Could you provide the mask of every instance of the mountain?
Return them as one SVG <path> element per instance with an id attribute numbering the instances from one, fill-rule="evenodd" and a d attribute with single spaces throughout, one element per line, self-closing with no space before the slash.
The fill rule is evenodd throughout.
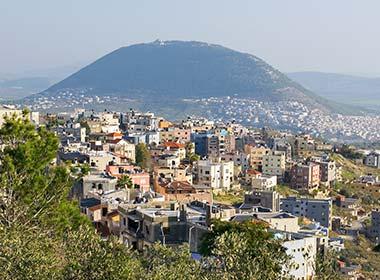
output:
<path id="1" fill-rule="evenodd" d="M 372 109 L 380 109 L 380 78 L 371 78 L 340 74 L 315 72 L 296 72 L 294 73 L 287 73 L 288 77 L 299 83 L 308 89 L 323 97 L 324 98 L 352 105 L 360 105 Z"/>
<path id="2" fill-rule="evenodd" d="M 79 92 L 84 95 L 110 96 L 110 95 L 128 98 L 144 109 L 154 109 L 166 107 L 182 110 L 190 105 L 183 105 L 183 99 L 231 96 L 242 98 L 252 98 L 261 101 L 298 101 L 312 108 L 317 108 L 327 111 L 338 110 L 343 111 L 347 108 L 321 98 L 292 80 L 259 58 L 250 54 L 238 52 L 221 46 L 201 42 L 167 41 L 158 40 L 151 43 L 139 44 L 121 48 L 110 53 L 42 92 L 42 96 L 53 97 L 63 92 Z"/>

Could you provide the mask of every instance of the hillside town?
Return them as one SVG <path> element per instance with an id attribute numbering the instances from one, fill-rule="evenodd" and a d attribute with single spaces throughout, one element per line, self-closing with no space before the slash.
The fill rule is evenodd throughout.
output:
<path id="1" fill-rule="evenodd" d="M 191 117 L 174 123 L 149 112 L 139 112 L 131 109 L 125 112 L 102 111 L 98 112 L 79 109 L 71 113 L 41 114 L 29 111 L 28 115 L 34 126 L 46 126 L 60 138 L 60 147 L 55 164 L 66 164 L 73 170 L 86 167 L 87 172 L 72 187 L 69 198 L 78 201 L 81 213 L 89 219 L 103 238 L 115 237 L 123 244 L 141 252 L 158 242 L 166 246 L 188 245 L 194 258 L 200 258 L 200 245 L 205 234 L 212 231 L 213 221 L 218 220 L 229 222 L 264 222 L 267 226 L 267 231 L 283 242 L 283 246 L 295 265 L 288 273 L 295 279 L 311 279 L 316 273 L 316 262 L 320 253 L 333 252 L 339 266 L 337 271 L 346 279 L 367 279 L 368 271 L 380 275 L 378 260 L 363 260 L 350 251 L 354 245 L 360 247 L 361 243 L 375 247 L 380 242 L 380 154 L 375 151 L 360 152 L 347 145 L 334 145 L 306 134 L 295 134 L 268 129 L 246 127 L 237 122 L 225 122 Z M 0 125 L 8 115 L 22 116 L 22 112 L 12 107 L 3 107 L 0 111 Z"/>
<path id="2" fill-rule="evenodd" d="M 343 142 L 356 143 L 370 141 L 380 141 L 380 118 L 378 115 L 362 114 L 341 114 L 331 113 L 318 109 L 311 109 L 306 105 L 297 101 L 290 101 L 266 102 L 260 101 L 254 98 L 243 98 L 236 96 L 228 96 L 226 97 L 213 97 L 197 99 L 187 99 L 183 100 L 184 104 L 195 104 L 202 109 L 203 117 L 217 122 L 226 121 L 235 121 L 244 125 L 249 126 L 261 127 L 266 126 L 280 130 L 285 130 L 294 133 L 306 133 L 316 137 L 320 137 L 331 140 L 329 142 Z M 139 104 L 136 100 L 130 99 L 125 97 L 108 95 L 96 95 L 90 94 L 92 89 L 68 89 L 53 96 L 38 95 L 30 97 L 26 104 L 33 110 L 49 112 L 62 108 L 66 108 L 72 110 L 77 107 L 88 108 L 120 108 L 124 104 Z M 201 115 L 196 112 L 195 116 Z"/>

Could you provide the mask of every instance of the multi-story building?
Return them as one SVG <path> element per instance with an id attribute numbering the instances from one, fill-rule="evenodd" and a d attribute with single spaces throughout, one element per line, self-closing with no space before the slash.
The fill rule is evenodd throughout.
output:
<path id="1" fill-rule="evenodd" d="M 191 133 L 190 129 L 175 127 L 169 127 L 163 129 L 159 131 L 160 137 L 160 143 L 169 142 L 174 142 L 185 143 L 190 142 Z"/>
<path id="2" fill-rule="evenodd" d="M 250 164 L 249 159 L 249 155 L 243 152 L 234 152 L 232 153 L 227 153 L 223 155 L 221 155 L 221 160 L 224 161 L 233 161 L 235 166 L 239 167 L 240 169 L 240 171 L 245 171 L 249 168 Z"/>
<path id="3" fill-rule="evenodd" d="M 127 164 L 114 164 L 112 165 L 107 165 L 106 168 L 106 172 L 110 175 L 117 178 L 121 178 L 124 175 L 126 175 L 131 179 L 133 186 L 134 189 L 137 189 L 142 192 L 142 193 L 147 192 L 150 190 L 150 176 L 148 172 L 146 172 L 139 167 L 133 165 Z"/>
<path id="4" fill-rule="evenodd" d="M 313 279 L 315 275 L 315 263 L 317 258 L 318 244 L 316 236 L 309 236 L 301 234 L 296 233 L 282 232 L 276 232 L 275 235 L 278 239 L 282 238 L 283 242 L 283 246 L 295 265 L 290 268 L 286 273 L 291 276 L 295 279 Z"/>
<path id="5" fill-rule="evenodd" d="M 169 209 L 163 208 L 141 208 L 132 209 L 128 207 L 119 206 L 118 211 L 120 214 L 120 232 L 123 243 L 141 251 L 157 242 L 159 242 L 165 245 L 180 245 L 180 244 L 188 241 L 188 229 L 186 213 L 184 209 L 179 210 L 173 207 Z"/>
<path id="6" fill-rule="evenodd" d="M 285 168 L 286 162 L 285 152 L 281 151 L 272 151 L 268 153 L 264 155 L 263 155 L 262 159 L 263 159 L 262 171 L 264 175 L 283 177 L 285 172 Z"/>
<path id="7" fill-rule="evenodd" d="M 153 113 L 147 112 L 149 113 L 144 113 L 138 112 L 131 110 L 131 111 L 124 113 L 123 112 L 120 116 L 120 121 L 121 127 L 131 133 L 140 133 L 148 131 L 154 131 L 158 129 L 158 125 L 159 121 L 154 115 Z"/>
<path id="8" fill-rule="evenodd" d="M 305 136 L 297 136 L 295 140 L 295 155 L 301 158 L 308 158 L 314 155 L 315 149 L 315 144 L 313 139 L 308 135 L 303 135 Z"/>
<path id="9" fill-rule="evenodd" d="M 374 240 L 376 243 L 380 243 L 380 209 L 373 209 L 371 213 L 371 225 L 369 230 L 369 234 L 370 238 Z"/>
<path id="10" fill-rule="evenodd" d="M 292 167 L 290 173 L 290 184 L 292 188 L 299 190 L 305 191 L 309 191 L 313 189 L 318 187 L 320 183 L 320 166 L 317 164 L 311 162 L 307 164 L 297 164 Z"/>
<path id="11" fill-rule="evenodd" d="M 229 189 L 234 179 L 234 163 L 230 161 L 228 162 L 217 161 L 205 160 L 201 160 L 197 162 L 197 172 L 198 184 L 203 185 L 210 187 L 215 190 L 225 189 Z"/>
<path id="12" fill-rule="evenodd" d="M 281 151 L 285 152 L 285 157 L 286 161 L 290 161 L 292 158 L 292 147 L 290 143 L 288 143 L 285 137 L 281 137 L 283 138 L 274 138 L 273 141 L 273 150 L 277 151 Z"/>
<path id="13" fill-rule="evenodd" d="M 258 190 L 253 190 L 253 191 L 244 195 L 244 199 L 243 208 L 250 208 L 254 207 L 259 206 L 270 209 L 274 212 L 278 212 L 280 209 L 280 196 L 276 191 Z"/>
<path id="14" fill-rule="evenodd" d="M 281 210 L 292 214 L 298 217 L 305 217 L 320 223 L 323 226 L 329 228 L 331 227 L 332 210 L 332 199 L 315 199 L 303 198 L 289 197 L 281 199 L 280 208 Z"/>
<path id="15" fill-rule="evenodd" d="M 245 145 L 245 152 L 250 155 L 250 164 L 251 168 L 260 171 L 262 171 L 263 163 L 263 156 L 268 154 L 269 152 L 270 154 L 270 149 L 264 146 L 257 146 L 249 145 Z"/>
<path id="16" fill-rule="evenodd" d="M 336 176 L 337 170 L 335 161 L 331 160 L 324 160 L 316 163 L 320 166 L 320 179 L 321 183 L 322 183 L 327 186 L 328 186 L 332 187 L 336 180 Z"/>
<path id="17" fill-rule="evenodd" d="M 168 154 L 164 154 L 158 157 L 158 165 L 162 167 L 173 168 L 178 168 L 180 165 L 180 157 L 175 155 Z"/>
<path id="18" fill-rule="evenodd" d="M 110 140 L 106 142 L 109 144 L 109 148 L 110 152 L 126 157 L 131 163 L 135 162 L 135 145 L 130 143 L 127 141 L 123 139 L 113 139 L 115 140 Z"/>
<path id="19" fill-rule="evenodd" d="M 371 152 L 366 156 L 364 160 L 364 164 L 370 167 L 376 168 L 380 168 L 380 154 L 376 152 Z"/>
<path id="20" fill-rule="evenodd" d="M 17 117 L 22 117 L 23 115 L 23 111 L 15 108 L 15 107 L 12 106 L 0 105 L 0 127 L 4 124 L 5 120 L 5 118 L 13 116 L 13 115 Z M 25 117 L 28 119 L 34 124 L 38 125 L 39 123 L 39 113 L 37 112 L 31 112 Z"/>
<path id="21" fill-rule="evenodd" d="M 93 173 L 85 176 L 79 181 L 75 184 L 72 190 L 71 195 L 73 197 L 80 198 L 78 199 L 92 197 L 91 193 L 103 194 L 103 193 L 115 190 L 116 188 L 117 180 L 115 177 L 108 175 L 104 173 L 96 173 Z"/>
<path id="22" fill-rule="evenodd" d="M 202 157 L 204 157 L 208 155 L 208 146 L 209 140 L 212 136 L 213 135 L 207 132 L 203 132 L 201 133 L 192 133 L 191 136 L 191 142 L 193 142 L 195 146 L 195 153 Z"/>

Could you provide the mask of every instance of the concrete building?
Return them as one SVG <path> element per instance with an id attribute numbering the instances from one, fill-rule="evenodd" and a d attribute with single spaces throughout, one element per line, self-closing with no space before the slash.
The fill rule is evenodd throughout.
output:
<path id="1" fill-rule="evenodd" d="M 121 126 L 124 130 L 128 130 L 129 132 L 136 133 L 150 131 L 154 131 L 158 129 L 158 125 L 159 121 L 155 116 L 154 113 L 146 112 L 148 113 L 137 112 L 133 110 L 130 111 L 125 113 L 120 114 L 120 122 Z"/>
<path id="2" fill-rule="evenodd" d="M 176 201 L 182 203 L 188 203 L 192 201 L 200 201 L 206 203 L 212 203 L 212 191 L 210 187 L 198 185 L 193 185 L 186 181 L 172 181 L 164 179 L 159 177 L 159 178 L 155 180 L 154 185 L 154 191 L 164 196 L 166 201 Z"/>
<path id="3" fill-rule="evenodd" d="M 371 213 L 371 225 L 369 230 L 369 234 L 370 238 L 374 240 L 377 244 L 380 243 L 380 209 L 373 209 Z"/>
<path id="4" fill-rule="evenodd" d="M 142 193 L 147 192 L 150 190 L 150 176 L 148 172 L 146 172 L 139 167 L 131 165 L 123 164 L 119 164 L 115 165 L 107 165 L 106 168 L 106 172 L 110 175 L 117 178 L 121 178 L 124 174 L 131 178 L 132 183 L 134 189 L 137 189 L 142 192 Z"/>
<path id="5" fill-rule="evenodd" d="M 233 152 L 235 153 L 227 153 L 223 155 L 221 155 L 221 160 L 224 161 L 233 161 L 235 166 L 239 167 L 240 169 L 240 171 L 246 171 L 249 167 L 250 166 L 249 155 L 245 153 L 237 152 Z"/>
<path id="6" fill-rule="evenodd" d="M 234 179 L 234 163 L 230 161 L 228 162 L 217 161 L 205 160 L 201 160 L 197 162 L 197 176 L 199 185 L 204 185 L 210 187 L 214 190 L 229 189 Z"/>
<path id="7" fill-rule="evenodd" d="M 162 129 L 159 133 L 160 137 L 160 143 L 169 142 L 174 142 L 185 143 L 190 142 L 191 131 L 192 130 L 183 128 L 175 127 L 170 127 Z"/>
<path id="8" fill-rule="evenodd" d="M 178 168 L 172 168 L 156 166 L 154 168 L 154 176 L 163 178 L 167 180 L 174 181 L 185 181 L 191 184 L 193 183 L 192 172 L 191 166 L 182 166 L 182 165 Z"/>
<path id="9" fill-rule="evenodd" d="M 160 167 L 175 168 L 179 168 L 180 164 L 180 157 L 175 155 L 166 154 L 162 154 L 158 159 L 158 164 Z"/>
<path id="10" fill-rule="evenodd" d="M 125 157 L 133 163 L 135 162 L 135 145 L 130 143 L 127 141 L 123 139 L 114 139 L 112 140 L 108 140 L 107 142 L 109 145 L 109 150 L 114 153 Z"/>
<path id="11" fill-rule="evenodd" d="M 311 220 L 318 222 L 323 226 L 327 228 L 331 228 L 332 210 L 332 199 L 315 199 L 303 198 L 290 197 L 281 199 L 280 208 L 281 210 L 292 214 L 298 217 L 305 217 Z"/>
<path id="12" fill-rule="evenodd" d="M 250 158 L 250 164 L 251 168 L 260 171 L 262 171 L 263 163 L 263 156 L 269 153 L 270 151 L 270 149 L 264 146 L 257 146 L 249 145 L 245 145 L 244 149 L 245 151 L 245 153 L 249 154 Z"/>
<path id="13" fill-rule="evenodd" d="M 266 190 L 272 190 L 277 184 L 277 176 L 274 176 L 262 175 L 254 179 L 253 177 L 251 180 L 251 185 L 253 189 Z"/>
<path id="14" fill-rule="evenodd" d="M 285 152 L 281 151 L 272 151 L 262 156 L 264 157 L 263 158 L 263 162 L 262 171 L 264 175 L 283 177 L 285 172 L 285 167 L 286 161 Z"/>
<path id="15" fill-rule="evenodd" d="M 325 185 L 331 187 L 333 186 L 336 180 L 336 165 L 335 161 L 331 160 L 327 160 L 318 163 L 320 167 L 320 181 Z"/>
<path id="16" fill-rule="evenodd" d="M 273 212 L 278 212 L 280 209 L 280 195 L 275 191 L 255 190 L 253 191 L 245 194 L 244 197 L 244 202 L 240 207 L 241 211 L 243 209 L 251 209 L 254 207 L 260 206 L 266 208 L 270 209 Z"/>
<path id="17" fill-rule="evenodd" d="M 119 206 L 118 210 L 120 214 L 120 231 L 122 242 L 138 250 L 142 251 L 157 242 L 159 242 L 165 245 L 179 245 L 188 241 L 188 230 L 186 212 L 184 209 L 175 208 L 173 203 L 173 207 L 169 209 L 165 208 L 148 208 L 132 209 L 128 207 Z"/>
<path id="18" fill-rule="evenodd" d="M 78 182 L 74 186 L 72 190 L 71 195 L 73 197 L 80 198 L 78 199 L 84 198 L 93 197 L 92 193 L 103 194 L 107 192 L 115 190 L 116 188 L 117 179 L 115 177 L 107 175 L 106 173 L 102 173 L 98 172 L 99 173 L 93 173 L 85 176 Z"/>
<path id="19" fill-rule="evenodd" d="M 371 167 L 376 168 L 380 168 L 380 154 L 376 152 L 371 152 L 365 157 L 364 162 L 365 165 Z"/>
<path id="20" fill-rule="evenodd" d="M 314 155 L 315 151 L 315 144 L 313 139 L 308 135 L 305 135 L 301 136 L 297 136 L 295 140 L 295 155 L 299 157 L 300 158 L 308 158 Z"/>
<path id="21" fill-rule="evenodd" d="M 315 275 L 315 265 L 317 254 L 317 237 L 313 236 L 309 236 L 301 234 L 286 232 L 276 232 L 274 237 L 283 240 L 283 246 L 286 250 L 287 254 L 291 257 L 295 265 L 294 267 L 291 267 L 289 271 L 286 271 L 286 274 L 295 277 L 293 278 L 298 280 L 307 279 L 312 279 Z"/>
<path id="22" fill-rule="evenodd" d="M 290 171 L 290 186 L 295 189 L 303 191 L 309 191 L 313 189 L 318 187 L 320 183 L 320 167 L 318 164 L 312 163 L 311 162 L 307 164 L 297 164 L 292 167 Z"/>

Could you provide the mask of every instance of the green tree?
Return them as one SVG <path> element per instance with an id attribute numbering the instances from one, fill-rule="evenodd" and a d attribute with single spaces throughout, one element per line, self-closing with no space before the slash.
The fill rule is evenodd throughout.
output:
<path id="1" fill-rule="evenodd" d="M 54 166 L 51 164 L 56 156 L 58 145 L 58 140 L 56 136 L 44 128 L 37 129 L 28 121 L 26 114 L 22 118 L 12 117 L 7 119 L 0 130 L 0 144 L 4 147 L 0 156 L 1 167 L 0 170 L 0 202 L 2 206 L 0 210 L 0 224 L 5 227 L 10 227 L 16 224 L 28 224 L 32 222 L 42 222 L 46 220 L 45 218 L 50 216 L 52 210 L 66 197 L 72 183 L 73 182 L 66 167 Z"/>
<path id="2" fill-rule="evenodd" d="M 136 158 L 135 160 L 137 165 L 144 169 L 150 170 L 151 166 L 151 156 L 147 147 L 146 144 L 142 143 L 138 143 L 136 147 Z"/>
<path id="3" fill-rule="evenodd" d="M 129 279 L 141 279 L 142 274 L 142 267 L 139 259 L 135 252 L 130 251 L 127 247 L 113 239 L 107 241 L 103 241 L 92 228 L 84 226 L 77 231 L 69 231 L 66 235 L 62 244 L 64 256 L 62 274 L 63 279 L 83 280 L 100 279 L 108 280 Z"/>
<path id="4" fill-rule="evenodd" d="M 119 178 L 118 179 L 116 185 L 119 188 L 125 188 L 132 189 L 133 187 L 133 183 L 131 178 L 127 175 L 123 175 Z"/>
<path id="5" fill-rule="evenodd" d="M 281 279 L 286 277 L 283 273 L 291 264 L 289 256 L 286 253 L 285 249 L 278 240 L 274 239 L 273 235 L 267 231 L 267 224 L 260 222 L 253 222 L 249 221 L 241 223 L 233 222 L 225 222 L 217 220 L 213 222 L 212 231 L 205 235 L 201 245 L 201 251 L 204 256 L 216 256 L 221 263 L 223 275 L 229 279 Z"/>
<path id="6" fill-rule="evenodd" d="M 144 268 L 144 279 L 168 280 L 187 279 L 205 279 L 206 274 L 202 267 L 202 264 L 191 258 L 188 246 L 181 246 L 175 249 L 161 245 L 159 242 L 150 247 L 142 259 L 141 262 Z"/>
<path id="7" fill-rule="evenodd" d="M 337 254 L 332 251 L 324 251 L 326 252 L 320 251 L 322 252 L 318 252 L 316 261 L 315 266 L 315 271 L 316 277 L 314 277 L 318 280 L 340 279 L 342 279 L 341 278 L 338 271 L 338 264 L 337 262 L 338 258 Z"/>

